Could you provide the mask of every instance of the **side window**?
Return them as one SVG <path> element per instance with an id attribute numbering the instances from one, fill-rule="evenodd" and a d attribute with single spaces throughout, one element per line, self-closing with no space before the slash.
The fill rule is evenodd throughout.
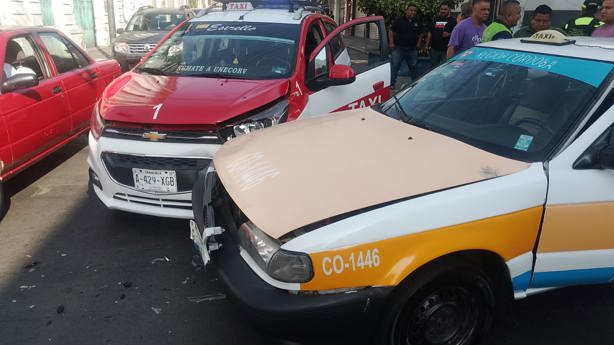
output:
<path id="1" fill-rule="evenodd" d="M 73 55 L 70 49 L 61 37 L 55 33 L 41 33 L 39 35 L 52 58 L 55 64 L 59 74 L 80 68 L 80 65 Z"/>
<path id="2" fill-rule="evenodd" d="M 379 38 L 386 34 L 382 30 L 382 26 L 377 22 L 372 22 L 362 23 L 350 26 L 338 34 L 339 40 L 338 47 L 342 51 L 334 55 L 335 60 L 335 64 L 341 64 L 351 66 L 357 74 L 367 71 L 380 64 L 388 61 L 388 57 L 382 46 L 382 40 Z M 334 41 L 336 38 L 331 41 L 331 50 L 334 50 Z"/>
<path id="3" fill-rule="evenodd" d="M 314 21 L 308 29 L 306 33 L 304 54 L 306 63 L 306 80 L 310 80 L 316 77 L 315 71 L 310 68 L 309 59 L 311 54 L 323 39 L 324 37 L 319 25 L 319 21 Z"/>
<path id="4" fill-rule="evenodd" d="M 40 81 L 46 77 L 46 69 L 43 69 L 44 64 L 39 51 L 38 50 L 31 37 L 25 36 L 12 38 L 7 42 L 4 60 L 4 64 L 2 68 L 2 80 L 5 80 L 13 75 L 21 73 L 35 73 Z"/>
<path id="5" fill-rule="evenodd" d="M 66 42 L 70 52 L 76 60 L 80 68 L 90 65 L 91 63 L 85 55 L 75 46 L 69 42 Z"/>
<path id="6" fill-rule="evenodd" d="M 337 37 L 332 38 L 329 44 L 332 57 L 335 59 L 339 56 L 343 50 L 344 46 L 340 36 L 335 36 Z M 328 22 L 324 22 L 325 27 L 327 32 L 327 34 L 329 34 L 336 28 L 334 24 Z"/>

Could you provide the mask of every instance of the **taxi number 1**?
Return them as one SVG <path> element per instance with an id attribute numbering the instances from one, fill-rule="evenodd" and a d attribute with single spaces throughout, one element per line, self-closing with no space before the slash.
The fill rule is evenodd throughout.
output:
<path id="1" fill-rule="evenodd" d="M 346 258 L 340 255 L 336 255 L 332 257 L 323 257 L 322 264 L 323 273 L 328 276 L 332 275 L 333 273 L 337 274 L 341 274 L 345 271 L 355 271 L 379 267 L 380 263 L 379 250 L 375 248 L 365 251 L 367 252 L 360 251 L 357 253 L 352 253 Z"/>

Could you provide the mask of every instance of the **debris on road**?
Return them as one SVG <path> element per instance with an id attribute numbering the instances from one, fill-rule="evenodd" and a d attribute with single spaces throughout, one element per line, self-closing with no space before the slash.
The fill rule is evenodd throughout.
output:
<path id="1" fill-rule="evenodd" d="M 190 279 L 189 277 L 186 277 L 186 279 L 181 282 L 183 283 L 181 284 L 186 285 Z"/>
<path id="2" fill-rule="evenodd" d="M 214 301 L 221 300 L 225 300 L 227 295 L 220 293 L 217 294 L 213 294 L 198 296 L 187 297 L 188 300 L 193 303 L 209 302 Z"/>
<path id="3" fill-rule="evenodd" d="M 162 310 L 161 308 L 151 307 L 152 311 L 156 314 L 158 315 L 159 314 L 163 311 Z"/>
<path id="4" fill-rule="evenodd" d="M 62 314 L 65 310 L 65 308 L 61 303 L 57 308 L 56 310 L 57 314 Z"/>
<path id="5" fill-rule="evenodd" d="M 165 257 L 155 258 L 153 259 L 151 263 L 153 264 L 157 262 L 170 262 L 170 260 L 167 256 L 163 256 Z"/>
<path id="6" fill-rule="evenodd" d="M 31 305 L 30 304 L 29 309 L 31 309 L 35 308 L 35 305 Z"/>
<path id="7" fill-rule="evenodd" d="M 34 285 L 21 285 L 20 288 L 22 291 L 25 290 L 29 290 L 33 288 L 35 288 L 38 286 Z"/>
<path id="8" fill-rule="evenodd" d="M 122 284 L 124 288 L 128 288 L 132 287 L 133 283 L 130 281 L 125 281 L 127 282 L 123 282 Z"/>
<path id="9" fill-rule="evenodd" d="M 39 265 L 41 263 L 38 261 L 33 261 L 29 263 L 24 266 L 24 269 L 28 269 L 30 270 Z"/>

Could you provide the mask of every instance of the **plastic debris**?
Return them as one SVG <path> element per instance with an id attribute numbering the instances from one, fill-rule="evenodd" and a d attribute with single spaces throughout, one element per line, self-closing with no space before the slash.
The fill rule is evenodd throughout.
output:
<path id="1" fill-rule="evenodd" d="M 35 305 L 31 305 L 30 304 L 29 309 L 31 309 L 35 308 Z"/>
<path id="2" fill-rule="evenodd" d="M 155 258 L 152 260 L 152 264 L 156 263 L 157 262 L 170 262 L 170 260 L 167 256 L 163 256 L 165 257 Z"/>
<path id="3" fill-rule="evenodd" d="M 10 302 L 15 303 L 18 301 L 15 299 L 14 299 Z"/>
<path id="4" fill-rule="evenodd" d="M 220 293 L 217 294 L 210 294 L 206 295 L 198 296 L 187 297 L 188 300 L 193 303 L 210 302 L 212 301 L 225 300 L 227 295 Z"/>
<path id="5" fill-rule="evenodd" d="M 65 257 L 69 254 L 64 253 L 59 254 L 63 257 Z"/>
<path id="6" fill-rule="evenodd" d="M 163 311 L 162 310 L 161 308 L 151 307 L 152 311 L 156 314 L 158 315 L 159 314 Z"/>
<path id="7" fill-rule="evenodd" d="M 57 314 L 62 314 L 65 310 L 65 308 L 61 303 L 57 308 L 56 310 Z"/>
<path id="8" fill-rule="evenodd" d="M 33 288 L 35 288 L 38 286 L 34 285 L 21 285 L 20 288 L 22 290 L 29 290 Z"/>
<path id="9" fill-rule="evenodd" d="M 186 279 L 181 282 L 183 283 L 181 284 L 186 285 L 190 279 L 189 277 L 186 277 Z"/>
<path id="10" fill-rule="evenodd" d="M 40 262 L 38 261 L 33 261 L 29 263 L 24 266 L 24 269 L 32 269 L 40 264 Z"/>

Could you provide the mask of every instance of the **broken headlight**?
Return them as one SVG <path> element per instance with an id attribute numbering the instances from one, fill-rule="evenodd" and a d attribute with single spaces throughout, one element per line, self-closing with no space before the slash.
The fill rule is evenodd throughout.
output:
<path id="1" fill-rule="evenodd" d="M 286 121 L 288 113 L 288 102 L 287 98 L 281 99 L 283 100 L 278 101 L 271 106 L 251 116 L 225 128 L 222 135 L 224 140 L 226 141 L 238 136 L 275 125 Z"/>
<path id="2" fill-rule="evenodd" d="M 313 276 L 313 272 L 311 260 L 307 254 L 301 253 L 291 252 L 280 249 L 280 243 L 267 235 L 250 221 L 241 225 L 238 236 L 240 245 L 260 267 L 264 271 L 268 273 L 273 278 L 282 282 L 295 283 L 308 282 Z"/>

